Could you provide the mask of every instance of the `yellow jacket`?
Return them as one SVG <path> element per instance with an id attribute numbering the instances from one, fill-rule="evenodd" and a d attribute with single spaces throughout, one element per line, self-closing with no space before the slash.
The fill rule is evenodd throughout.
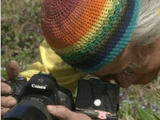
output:
<path id="1" fill-rule="evenodd" d="M 39 47 L 39 52 L 38 56 L 32 64 L 28 67 L 26 71 L 20 73 L 21 76 L 23 76 L 27 77 L 27 81 L 28 80 L 35 74 L 39 73 L 41 71 L 45 73 L 51 73 L 53 77 L 55 77 L 59 85 L 69 89 L 72 93 L 76 90 L 78 81 L 80 78 L 84 77 L 85 73 L 84 73 L 80 71 L 75 71 L 73 67 L 72 67 L 66 63 L 53 51 L 45 40 L 44 40 L 40 46 Z"/>

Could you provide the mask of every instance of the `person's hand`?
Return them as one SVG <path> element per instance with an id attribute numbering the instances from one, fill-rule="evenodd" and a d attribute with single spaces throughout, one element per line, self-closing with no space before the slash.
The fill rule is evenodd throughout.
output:
<path id="1" fill-rule="evenodd" d="M 91 118 L 86 115 L 74 112 L 63 106 L 59 105 L 49 105 L 48 104 L 47 109 L 51 115 L 59 119 L 60 120 L 91 120 Z"/>
<path id="2" fill-rule="evenodd" d="M 4 116 L 7 112 L 9 110 L 14 106 L 15 106 L 17 102 L 16 99 L 11 96 L 10 95 L 11 91 L 11 87 L 2 81 L 1 82 L 1 96 L 2 94 L 1 99 L 1 116 Z M 13 62 L 12 60 L 8 66 L 7 67 L 7 71 L 6 69 L 7 73 L 7 80 L 11 80 L 15 78 L 19 75 L 19 66 L 17 62 L 13 60 Z"/>

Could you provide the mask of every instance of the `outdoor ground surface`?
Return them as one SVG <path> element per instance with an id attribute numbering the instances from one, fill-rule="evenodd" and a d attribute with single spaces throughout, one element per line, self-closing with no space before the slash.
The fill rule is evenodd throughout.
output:
<path id="1" fill-rule="evenodd" d="M 43 37 L 40 33 L 41 33 L 40 22 L 40 18 L 41 4 L 42 0 L 1 0 L 1 55 L 1 68 L 5 68 L 8 63 L 12 60 L 16 60 L 19 64 L 21 68 L 21 71 L 25 70 L 30 63 L 34 60 L 38 53 L 38 47 L 44 38 Z M 158 97 L 157 90 L 160 89 L 160 76 L 159 78 L 157 77 L 153 82 L 149 84 L 144 86 L 140 85 L 136 86 L 132 86 L 126 89 L 121 88 L 120 99 L 120 109 L 118 113 L 119 115 L 119 120 L 136 120 L 140 119 L 137 110 L 138 106 L 144 109 L 146 108 L 150 108 L 155 112 L 160 114 L 160 99 L 158 99 Z M 6 78 L 6 74 L 5 70 L 2 70 L 1 73 L 4 79 Z"/>

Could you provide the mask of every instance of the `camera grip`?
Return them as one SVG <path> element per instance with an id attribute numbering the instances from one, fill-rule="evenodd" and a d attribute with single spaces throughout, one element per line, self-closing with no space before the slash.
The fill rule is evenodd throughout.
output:
<path id="1" fill-rule="evenodd" d="M 27 82 L 27 79 L 24 77 L 18 77 L 12 80 L 8 80 L 4 82 L 11 87 L 11 91 L 10 95 L 14 97 L 17 101 L 19 101 L 22 89 L 23 89 Z"/>

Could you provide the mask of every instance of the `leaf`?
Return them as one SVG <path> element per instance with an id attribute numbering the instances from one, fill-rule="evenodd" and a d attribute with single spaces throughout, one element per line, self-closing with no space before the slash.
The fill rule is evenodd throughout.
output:
<path id="1" fill-rule="evenodd" d="M 148 112 L 145 110 L 141 108 L 138 108 L 138 110 L 141 120 L 157 120 L 155 116 L 149 112 Z"/>
<path id="2" fill-rule="evenodd" d="M 147 108 L 144 110 L 151 114 L 155 114 L 154 113 L 151 109 Z"/>
<path id="3" fill-rule="evenodd" d="M 155 118 L 158 120 L 160 120 L 160 113 L 159 115 L 155 115 L 154 113 Z"/>

